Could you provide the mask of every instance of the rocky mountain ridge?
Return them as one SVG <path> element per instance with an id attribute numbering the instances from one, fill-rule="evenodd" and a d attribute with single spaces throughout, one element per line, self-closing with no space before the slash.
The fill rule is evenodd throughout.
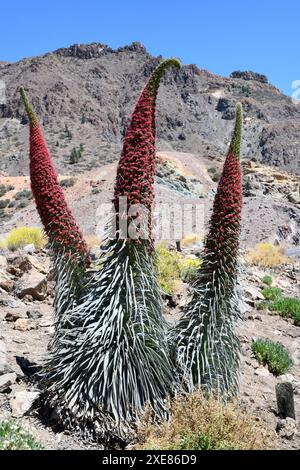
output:
<path id="1" fill-rule="evenodd" d="M 151 56 L 141 44 L 135 43 L 115 50 L 103 44 L 94 43 L 87 45 L 76 44 L 38 57 L 27 58 L 15 63 L 1 64 L 0 78 L 6 85 L 6 102 L 0 105 L 0 169 L 8 175 L 28 175 L 27 143 L 28 139 L 27 119 L 17 90 L 21 84 L 25 87 L 44 127 L 45 135 L 56 164 L 61 173 L 80 173 L 115 161 L 118 157 L 132 108 L 146 80 L 161 58 Z M 243 156 L 295 173 L 300 174 L 299 138 L 300 134 L 300 106 L 295 105 L 290 98 L 268 83 L 267 77 L 250 71 L 232 73 L 229 78 L 217 76 L 192 64 L 183 66 L 181 70 L 170 70 L 164 79 L 158 96 L 157 126 L 158 146 L 160 150 L 190 152 L 200 156 L 214 158 L 225 153 L 231 134 L 236 101 L 242 101 L 245 115 L 244 126 Z M 69 164 L 73 149 L 82 148 L 79 164 Z"/>

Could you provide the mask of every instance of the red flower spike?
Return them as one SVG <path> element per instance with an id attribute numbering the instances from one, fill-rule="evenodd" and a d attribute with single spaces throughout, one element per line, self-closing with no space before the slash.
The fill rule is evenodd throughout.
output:
<path id="1" fill-rule="evenodd" d="M 180 62 L 175 59 L 168 59 L 161 63 L 152 74 L 147 84 L 142 92 L 133 112 L 130 124 L 125 139 L 117 171 L 114 196 L 114 202 L 116 213 L 118 213 L 118 205 L 119 197 L 126 195 L 128 208 L 133 204 L 142 204 L 148 211 L 148 226 L 150 241 L 151 244 L 151 213 L 154 197 L 154 180 L 156 167 L 155 160 L 156 155 L 155 142 L 155 114 L 156 100 L 160 81 L 166 69 L 171 66 L 180 67 Z"/>
<path id="2" fill-rule="evenodd" d="M 210 222 L 209 231 L 206 241 L 205 248 L 209 261 L 204 268 L 207 273 L 216 269 L 217 265 L 221 266 L 229 274 L 235 277 L 239 245 L 239 239 L 241 228 L 241 214 L 243 202 L 242 177 L 242 170 L 240 162 L 241 128 L 242 130 L 242 107 L 238 103 L 236 113 L 236 123 L 228 154 L 226 158 L 214 201 L 213 207 L 213 211 Z M 213 250 L 217 251 L 217 259 L 211 254 Z"/>
<path id="3" fill-rule="evenodd" d="M 88 266 L 90 262 L 87 245 L 73 216 L 68 206 L 62 189 L 58 182 L 58 178 L 52 163 L 50 154 L 41 129 L 35 114 L 28 100 L 23 88 L 21 88 L 20 93 L 29 119 L 30 127 L 30 171 L 31 187 L 38 211 L 45 230 L 50 240 L 63 252 L 68 256 L 72 254 L 79 256 L 80 261 Z"/>

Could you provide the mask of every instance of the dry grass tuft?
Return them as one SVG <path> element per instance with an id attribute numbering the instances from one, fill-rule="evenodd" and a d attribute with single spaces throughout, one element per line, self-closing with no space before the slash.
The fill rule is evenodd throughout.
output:
<path id="1" fill-rule="evenodd" d="M 275 246 L 270 243 L 259 243 L 254 248 L 249 250 L 246 255 L 246 259 L 249 264 L 252 264 L 257 266 L 268 267 L 278 266 L 283 264 L 287 264 L 289 262 L 289 258 L 285 256 L 282 248 L 278 246 Z"/>
<path id="2" fill-rule="evenodd" d="M 202 238 L 199 234 L 193 233 L 186 236 L 181 240 L 181 244 L 184 246 L 188 246 L 196 243 L 202 240 Z"/>
<path id="3" fill-rule="evenodd" d="M 199 392 L 186 396 L 179 396 L 171 402 L 171 420 L 158 424 L 153 424 L 150 416 L 146 416 L 139 431 L 139 442 L 134 445 L 134 449 L 155 450 L 257 450 L 274 448 L 276 441 L 275 433 L 266 429 L 263 425 L 259 423 L 242 408 L 235 403 L 225 405 L 213 397 L 206 397 Z"/>
<path id="4" fill-rule="evenodd" d="M 47 243 L 47 238 L 45 234 L 41 228 L 37 227 L 20 227 L 11 230 L 5 239 L 1 241 L 1 248 L 6 248 L 12 251 L 23 247 L 29 244 L 33 244 L 36 249 L 42 249 Z"/>

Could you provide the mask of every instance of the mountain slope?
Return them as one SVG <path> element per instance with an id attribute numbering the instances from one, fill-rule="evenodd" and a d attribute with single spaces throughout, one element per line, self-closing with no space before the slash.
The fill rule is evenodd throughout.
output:
<path id="1" fill-rule="evenodd" d="M 160 59 L 151 56 L 141 44 L 135 43 L 115 50 L 100 44 L 76 45 L 37 57 L 24 59 L 16 63 L 1 64 L 0 79 L 6 84 L 6 103 L 0 105 L 0 169 L 10 175 L 28 175 L 27 142 L 27 119 L 19 97 L 18 88 L 22 84 L 27 91 L 41 121 L 59 173 L 77 173 L 99 167 L 115 160 L 119 155 L 122 141 L 133 105 L 151 72 Z M 160 150 L 191 152 L 202 156 L 217 157 L 225 153 L 229 140 L 236 101 L 242 101 L 245 112 L 243 155 L 300 175 L 299 137 L 300 133 L 300 107 L 293 104 L 291 99 L 269 84 L 264 76 L 251 72 L 233 73 L 230 78 L 222 78 L 190 64 L 179 70 L 169 70 L 159 92 L 158 107 L 157 132 Z M 74 148 L 79 148 L 81 143 L 81 157 L 76 164 L 70 165 L 70 156 Z"/>

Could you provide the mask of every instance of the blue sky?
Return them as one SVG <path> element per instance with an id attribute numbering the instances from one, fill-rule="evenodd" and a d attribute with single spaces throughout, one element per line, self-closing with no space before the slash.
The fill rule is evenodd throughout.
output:
<path id="1" fill-rule="evenodd" d="M 32 0 L 22 1 L 10 0 L 0 4 L 0 60 L 15 61 L 25 57 L 33 56 L 76 43 L 102 42 L 114 48 L 136 41 L 141 41 L 152 54 L 157 55 L 180 57 L 184 63 L 194 63 L 215 73 L 226 76 L 234 70 L 252 70 L 266 74 L 271 82 L 287 94 L 292 94 L 291 83 L 295 80 L 300 80 L 300 62 L 299 58 L 300 38 L 300 0 L 277 1 L 273 0 L 216 0 L 212 1 L 190 0 L 71 0 L 52 0 L 47 2 Z"/>

